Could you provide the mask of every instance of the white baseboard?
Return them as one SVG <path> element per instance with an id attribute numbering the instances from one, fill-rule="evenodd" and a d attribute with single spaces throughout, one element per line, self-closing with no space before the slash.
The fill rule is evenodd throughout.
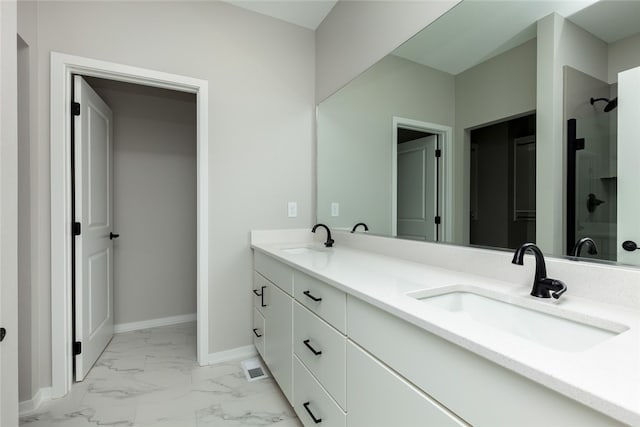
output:
<path id="1" fill-rule="evenodd" d="M 32 399 L 25 401 L 19 402 L 19 415 L 22 416 L 28 415 L 37 410 L 42 403 L 51 399 L 52 393 L 52 387 L 45 387 L 39 389 Z"/>
<path id="2" fill-rule="evenodd" d="M 248 358 L 256 356 L 258 354 L 254 345 L 249 345 L 247 346 L 239 347 L 232 349 L 224 351 L 209 354 L 206 362 L 210 365 L 235 360 Z"/>
<path id="3" fill-rule="evenodd" d="M 119 333 L 151 328 L 155 327 L 171 325 L 196 321 L 197 316 L 195 312 L 191 314 L 181 315 L 135 322 L 118 324 L 114 325 L 114 332 Z"/>

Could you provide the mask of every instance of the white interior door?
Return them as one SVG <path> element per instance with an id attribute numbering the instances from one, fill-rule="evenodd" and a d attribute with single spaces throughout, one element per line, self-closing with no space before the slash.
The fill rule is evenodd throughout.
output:
<path id="1" fill-rule="evenodd" d="M 435 217 L 437 213 L 437 176 L 436 157 L 437 135 L 422 138 L 398 144 L 397 155 L 397 237 L 408 239 L 432 241 L 436 241 L 436 230 Z"/>
<path id="2" fill-rule="evenodd" d="M 80 234 L 75 237 L 75 341 L 80 342 L 81 352 L 75 355 L 75 381 L 82 381 L 113 336 L 113 245 L 110 234 L 113 230 L 113 178 L 112 113 L 110 109 L 81 76 L 74 76 L 74 101 L 80 104 L 80 115 L 74 118 L 75 194 L 75 221 L 80 223 Z"/>
<path id="3" fill-rule="evenodd" d="M 619 73 L 618 84 L 618 136 L 617 167 L 618 171 L 617 224 L 617 261 L 627 264 L 640 265 L 640 250 L 630 251 L 622 249 L 622 242 L 631 240 L 640 246 L 640 224 L 637 219 L 640 211 L 640 197 L 638 197 L 638 186 L 640 182 L 640 170 L 638 161 L 640 157 L 640 98 L 640 67 Z"/>

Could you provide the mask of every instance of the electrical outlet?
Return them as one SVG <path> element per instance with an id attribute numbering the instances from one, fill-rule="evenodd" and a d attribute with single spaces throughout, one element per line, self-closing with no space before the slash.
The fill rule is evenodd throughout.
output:
<path id="1" fill-rule="evenodd" d="M 331 205 L 331 216 L 334 217 L 338 217 L 339 215 L 339 203 L 337 202 L 332 202 Z"/>
<path id="2" fill-rule="evenodd" d="M 288 217 L 291 218 L 297 217 L 297 202 L 288 202 Z"/>

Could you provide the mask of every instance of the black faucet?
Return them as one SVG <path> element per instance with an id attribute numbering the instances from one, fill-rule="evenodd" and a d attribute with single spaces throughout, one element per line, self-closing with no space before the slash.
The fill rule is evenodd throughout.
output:
<path id="1" fill-rule="evenodd" d="M 533 243 L 526 243 L 517 248 L 513 257 L 512 264 L 523 265 L 523 258 L 526 251 L 529 250 L 534 254 L 536 262 L 536 267 L 534 281 L 532 290 L 530 294 L 533 296 L 541 298 L 548 298 L 552 297 L 557 299 L 567 290 L 567 286 L 561 281 L 547 277 L 546 267 L 543 254 L 537 246 Z"/>
<path id="2" fill-rule="evenodd" d="M 352 227 L 351 233 L 354 233 L 359 226 L 363 226 L 364 227 L 364 231 L 369 231 L 369 229 L 367 225 L 363 222 L 360 222 L 356 224 Z"/>
<path id="3" fill-rule="evenodd" d="M 325 247 L 332 247 L 334 242 L 334 241 L 331 237 L 331 233 L 329 228 L 326 225 L 318 223 L 320 224 L 313 225 L 312 232 L 315 233 L 318 227 L 322 227 L 326 230 L 327 234 L 327 239 L 325 243 L 324 242 Z"/>
<path id="4" fill-rule="evenodd" d="M 587 237 L 583 237 L 576 243 L 573 249 L 571 254 L 575 257 L 579 257 L 581 250 L 583 246 L 587 245 L 588 247 L 587 253 L 591 255 L 597 255 L 598 253 L 596 244 L 591 238 Z"/>

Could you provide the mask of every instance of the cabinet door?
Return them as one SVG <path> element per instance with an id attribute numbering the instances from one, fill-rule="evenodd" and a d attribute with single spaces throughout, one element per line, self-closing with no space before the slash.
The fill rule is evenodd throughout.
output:
<path id="1" fill-rule="evenodd" d="M 264 359 L 266 363 L 287 399 L 291 402 L 292 396 L 292 311 L 293 305 L 292 298 L 276 286 L 271 284 L 265 288 L 265 295 L 266 305 L 263 309 L 265 317 L 265 328 L 267 332 Z"/>
<path id="2" fill-rule="evenodd" d="M 265 320 L 261 313 L 256 309 L 254 307 L 253 320 L 253 336 L 254 344 L 259 354 L 264 358 L 265 356 Z"/>
<path id="3" fill-rule="evenodd" d="M 348 427 L 387 427 L 392 426 L 415 427 L 431 426 L 446 427 L 459 427 L 468 425 L 379 362 L 370 355 L 349 341 L 347 347 L 347 398 L 348 404 L 347 421 Z"/>

